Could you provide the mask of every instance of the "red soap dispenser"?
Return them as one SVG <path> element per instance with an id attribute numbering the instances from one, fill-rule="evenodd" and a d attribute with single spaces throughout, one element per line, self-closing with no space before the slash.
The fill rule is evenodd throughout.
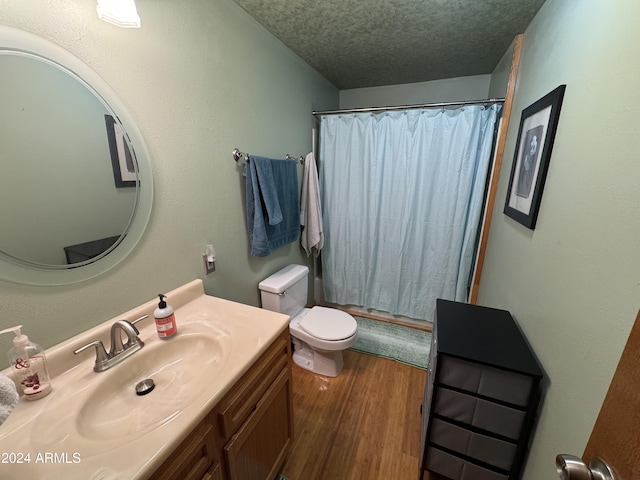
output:
<path id="1" fill-rule="evenodd" d="M 167 339 L 177 334 L 177 327 L 173 308 L 164 301 L 166 295 L 162 294 L 158 294 L 160 301 L 157 308 L 154 313 L 155 322 L 158 336 L 162 339 Z"/>

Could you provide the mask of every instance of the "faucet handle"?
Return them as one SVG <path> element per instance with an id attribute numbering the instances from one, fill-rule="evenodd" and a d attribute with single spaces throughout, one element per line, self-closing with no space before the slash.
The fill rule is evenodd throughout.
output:
<path id="1" fill-rule="evenodd" d="M 109 357 L 101 340 L 96 340 L 77 349 L 72 352 L 76 355 L 87 349 L 91 347 L 95 347 L 96 353 L 96 358 L 94 367 L 94 371 L 102 371 L 104 366 L 108 362 Z"/>
<path id="2" fill-rule="evenodd" d="M 143 320 L 147 318 L 150 315 L 146 314 L 139 317 L 140 318 L 135 319 L 130 322 L 133 326 L 134 325 Z"/>

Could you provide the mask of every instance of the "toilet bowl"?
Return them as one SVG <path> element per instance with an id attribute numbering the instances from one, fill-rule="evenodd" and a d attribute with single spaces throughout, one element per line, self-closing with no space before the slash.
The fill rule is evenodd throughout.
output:
<path id="1" fill-rule="evenodd" d="M 322 375 L 336 377 L 343 368 L 343 358 L 342 351 L 353 345 L 357 339 L 357 322 L 348 314 L 339 310 L 317 306 L 310 309 L 305 308 L 291 320 L 289 326 L 294 346 L 293 360 L 298 366 Z"/>
<path id="2" fill-rule="evenodd" d="M 356 342 L 358 334 L 356 321 L 351 315 L 336 309 L 318 306 L 305 308 L 308 289 L 308 267 L 301 265 L 289 265 L 261 282 L 259 286 L 261 292 L 262 308 L 286 314 L 291 317 L 289 328 L 294 348 L 293 357 L 294 362 L 301 367 L 317 374 L 336 377 L 344 366 L 342 351 L 350 347 Z"/>

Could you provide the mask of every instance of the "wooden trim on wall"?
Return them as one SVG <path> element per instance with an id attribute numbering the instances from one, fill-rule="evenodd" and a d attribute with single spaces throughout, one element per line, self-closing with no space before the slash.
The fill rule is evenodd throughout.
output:
<path id="1" fill-rule="evenodd" d="M 523 34 L 519 34 L 514 39 L 514 45 L 510 72 L 501 121 L 496 146 L 495 158 L 490 180 L 484 219 L 482 225 L 481 234 L 475 268 L 469 296 L 469 303 L 474 304 L 477 302 L 481 277 L 495 201 L 506 141 L 511 114 L 521 53 L 523 38 Z"/>

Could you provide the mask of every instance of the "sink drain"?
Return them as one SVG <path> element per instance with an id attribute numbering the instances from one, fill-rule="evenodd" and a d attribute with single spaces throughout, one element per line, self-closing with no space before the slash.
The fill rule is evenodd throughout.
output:
<path id="1" fill-rule="evenodd" d="M 139 396 L 142 396 L 147 394 L 151 392 L 155 388 L 155 384 L 153 380 L 149 378 L 142 381 L 138 383 L 135 387 L 136 394 Z"/>

